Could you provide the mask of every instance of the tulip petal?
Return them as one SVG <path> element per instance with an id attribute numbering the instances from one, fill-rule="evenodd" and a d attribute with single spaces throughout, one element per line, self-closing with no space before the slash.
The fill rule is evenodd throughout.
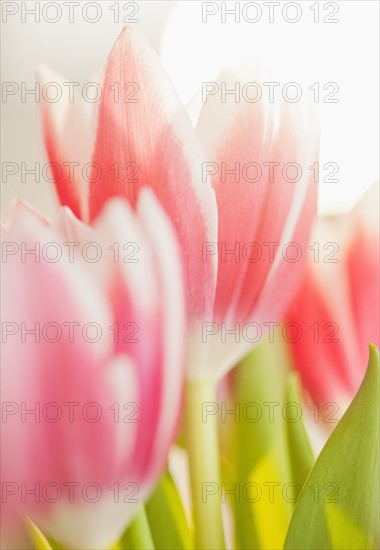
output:
<path id="1" fill-rule="evenodd" d="M 263 211 L 269 192 L 266 182 L 252 183 L 242 177 L 241 172 L 248 163 L 261 163 L 269 146 L 272 133 L 272 114 L 265 109 L 265 105 L 261 102 L 253 108 L 251 103 L 237 102 L 230 97 L 224 103 L 220 94 L 208 97 L 198 120 L 197 132 L 201 140 L 206 161 L 215 163 L 216 175 L 211 179 L 215 190 L 218 208 L 218 235 L 219 255 L 215 312 L 217 319 L 225 319 L 231 310 L 237 309 L 239 315 L 247 304 L 247 297 L 243 292 L 243 283 L 247 270 L 253 265 L 255 269 L 255 280 L 250 282 L 252 294 L 263 282 L 258 274 L 257 265 L 242 261 L 241 247 L 253 240 L 260 225 L 259 213 Z M 227 72 L 222 74 L 219 80 L 219 88 L 222 81 L 229 90 L 243 78 L 240 72 Z M 227 174 L 223 177 L 223 166 L 227 170 L 237 169 L 237 174 Z M 227 253 L 222 255 L 223 246 Z M 237 250 L 236 256 L 232 253 Z"/>
<path id="2" fill-rule="evenodd" d="M 58 101 L 48 101 L 48 92 L 42 93 L 41 111 L 43 135 L 49 162 L 53 164 L 52 172 L 58 196 L 61 204 L 69 207 L 77 217 L 87 219 L 87 190 L 88 184 L 83 176 L 86 164 L 90 161 L 93 141 L 90 123 L 85 113 L 81 100 L 76 93 L 71 97 L 63 78 L 46 67 L 40 67 L 37 72 L 37 76 L 40 86 L 48 89 L 50 83 L 65 93 Z"/>
<path id="3" fill-rule="evenodd" d="M 350 273 L 351 266 L 364 282 L 363 273 L 359 273 L 360 269 L 348 259 L 355 249 L 355 264 L 364 242 L 355 247 L 356 235 L 352 236 L 352 219 L 348 216 L 338 216 L 331 219 L 321 219 L 316 223 L 313 240 L 324 250 L 331 251 L 324 243 L 329 243 L 335 251 L 334 255 L 315 257 L 314 253 L 309 255 L 306 266 L 306 273 L 296 298 L 287 316 L 287 322 L 297 324 L 302 332 L 302 336 L 293 342 L 291 348 L 304 385 L 313 398 L 322 401 L 339 401 L 339 417 L 343 413 L 351 396 L 357 391 L 365 369 L 367 352 L 360 348 L 358 341 L 359 333 L 352 306 L 353 295 L 363 297 L 359 290 L 351 288 Z M 362 348 L 370 338 L 370 333 L 362 342 Z"/>
<path id="4" fill-rule="evenodd" d="M 280 321 L 299 285 L 302 268 L 299 261 L 293 263 L 285 260 L 283 252 L 288 243 L 295 241 L 303 261 L 316 207 L 316 184 L 311 180 L 309 167 L 317 160 L 318 123 L 313 106 L 307 105 L 303 110 L 299 105 L 273 104 L 261 100 L 257 102 L 237 101 L 233 94 L 226 96 L 215 94 L 208 98 L 199 118 L 197 129 L 207 161 L 212 162 L 217 171 L 213 178 L 218 207 L 218 270 L 214 312 L 214 320 L 218 323 L 219 333 L 211 337 L 208 347 L 213 346 L 207 365 L 218 365 L 218 376 L 222 375 L 252 348 L 254 341 L 243 336 L 241 332 L 247 321 L 256 321 L 264 332 L 267 324 Z M 238 83 L 255 82 L 254 78 L 241 69 L 223 73 L 219 81 L 219 90 L 224 85 L 227 90 L 233 90 Z M 240 336 L 239 346 L 233 335 L 221 343 L 221 321 L 227 330 L 237 329 Z M 283 178 L 283 168 L 288 163 L 297 164 L 300 168 Z"/>
<path id="5" fill-rule="evenodd" d="M 150 477 L 155 480 L 163 465 L 163 458 L 170 442 L 173 438 L 174 431 L 178 426 L 179 418 L 173 417 L 173 410 L 179 410 L 183 399 L 183 384 L 185 363 L 181 353 L 185 346 L 185 305 L 183 299 L 183 271 L 178 260 L 180 253 L 173 228 L 159 206 L 153 194 L 147 190 L 143 190 L 140 196 L 138 206 L 138 212 L 153 248 L 156 265 L 156 276 L 159 281 L 161 294 L 165 307 L 162 312 L 163 340 L 163 361 L 164 367 L 162 386 L 159 420 L 156 432 L 150 468 Z"/>
<path id="6" fill-rule="evenodd" d="M 30 252 L 23 263 L 21 254 L 9 258 L 3 269 L 4 281 L 12 281 L 8 288 L 14 288 L 16 292 L 4 294 L 4 318 L 18 326 L 17 336 L 9 338 L 4 348 L 5 364 L 14 366 L 13 370 L 9 367 L 4 375 L 4 382 L 9 400 L 20 401 L 34 401 L 42 404 L 48 402 L 61 403 L 72 400 L 84 404 L 91 401 L 104 402 L 100 392 L 105 390 L 94 375 L 102 359 L 110 352 L 110 339 L 104 329 L 110 321 L 109 312 L 99 293 L 89 281 L 83 279 L 79 270 L 65 268 L 62 264 L 47 262 L 42 258 L 38 262 Z M 106 461 L 108 452 L 99 448 L 94 439 L 88 446 L 84 445 L 91 440 L 94 428 L 84 422 L 51 424 L 48 428 L 43 422 L 34 424 L 32 429 L 27 422 L 24 445 L 31 439 L 39 438 L 41 447 L 45 449 L 34 466 L 41 477 L 57 480 L 67 472 L 68 464 L 63 463 L 65 458 L 83 453 L 102 453 Z M 43 245 L 54 240 L 54 233 L 46 231 L 44 235 L 39 231 L 38 220 L 34 227 L 30 218 L 26 227 L 14 222 L 9 231 L 9 239 L 24 244 L 26 249 L 31 250 L 38 244 Z M 91 343 L 84 338 L 82 330 L 87 323 L 97 324 L 104 331 L 98 343 Z M 83 470 L 78 458 L 76 469 L 78 477 L 90 475 L 87 469 Z M 50 430 L 55 444 L 43 439 Z M 16 417 L 15 422 L 22 433 L 25 427 Z M 69 323 L 81 326 L 70 334 Z M 66 442 L 66 450 L 63 454 L 60 448 L 62 440 Z M 25 332 L 37 328 L 36 334 Z M 62 436 L 61 430 L 68 433 L 66 438 Z M 57 287 L 61 293 L 57 297 Z M 78 362 L 82 367 L 77 370 Z M 16 439 L 21 443 L 22 437 Z M 41 385 L 36 385 L 37 379 Z"/>
<path id="7" fill-rule="evenodd" d="M 3 294 L 2 315 L 5 322 L 16 330 L 16 334 L 9 336 L 3 347 L 2 389 L 4 401 L 12 404 L 17 414 L 10 415 L 2 433 L 7 445 L 2 446 L 2 477 L 20 487 L 45 487 L 48 483 L 65 492 L 65 482 L 84 484 L 96 481 L 100 484 L 111 484 L 117 472 L 115 450 L 117 444 L 112 413 L 109 409 L 113 402 L 111 387 L 107 388 L 103 360 L 110 352 L 110 339 L 106 329 L 110 324 L 110 315 L 98 289 L 73 266 L 69 269 L 61 263 L 50 263 L 42 258 L 38 261 L 29 253 L 23 263 L 21 254 L 10 256 L 2 271 L 4 287 L 9 290 Z M 15 219 L 8 232 L 8 239 L 31 251 L 38 244 L 42 246 L 56 239 L 55 234 L 46 230 L 42 235 L 39 220 L 29 219 L 21 225 Z M 38 508 L 36 520 L 43 528 L 45 524 L 42 518 L 51 517 L 49 500 L 32 496 L 24 502 L 26 510 Z M 100 342 L 89 342 L 83 329 L 89 323 L 101 328 Z M 23 509 L 19 491 L 7 506 L 10 511 Z M 99 422 L 92 422 L 93 416 L 100 410 L 102 414 Z M 23 413 L 23 407 L 30 412 Z M 35 448 L 39 453 L 30 452 Z"/>
<path id="8" fill-rule="evenodd" d="M 323 264 L 323 271 L 320 264 L 313 264 L 310 258 L 306 279 L 303 282 L 295 303 L 287 317 L 287 323 L 296 323 L 302 333 L 298 340 L 292 343 L 292 351 L 304 385 L 313 398 L 321 402 L 343 400 L 340 414 L 343 412 L 347 396 L 352 395 L 358 387 L 363 370 L 358 368 L 361 362 L 356 343 L 355 327 L 352 322 L 351 312 L 349 306 L 349 292 L 347 278 L 343 266 Z M 335 299 L 341 304 L 339 310 L 334 307 Z"/>
<path id="9" fill-rule="evenodd" d="M 102 330 L 100 343 L 88 343 L 78 332 L 73 342 L 65 336 L 56 342 L 27 340 L 23 346 L 12 334 L 4 347 L 4 363 L 12 367 L 12 371 L 2 371 L 4 397 L 9 404 L 24 401 L 33 409 L 33 404 L 92 403 L 103 412 L 99 421 L 92 423 L 81 417 L 73 422 L 23 424 L 15 415 L 7 425 L 5 437 L 13 447 L 5 452 L 2 473 L 17 482 L 63 485 L 68 483 L 95 484 L 102 492 L 100 500 L 89 507 L 88 502 L 77 498 L 73 502 L 64 497 L 52 506 L 45 502 L 33 509 L 33 517 L 41 527 L 68 547 L 105 548 L 120 535 L 142 501 L 147 497 L 164 465 L 169 447 L 178 426 L 183 377 L 184 313 L 182 274 L 179 268 L 179 251 L 173 230 L 153 195 L 145 191 L 138 206 L 143 223 L 138 220 L 127 203 L 118 199 L 109 202 L 93 228 L 85 226 L 66 208 L 61 209 L 50 227 L 21 202 L 14 211 L 6 238 L 19 245 L 18 254 L 8 254 L 4 270 L 4 282 L 18 291 L 4 297 L 3 312 L 10 328 L 25 323 L 28 329 L 37 326 L 73 324 L 97 324 Z M 85 260 L 71 263 L 66 257 L 55 263 L 31 254 L 32 248 L 39 250 L 54 242 L 59 246 L 68 239 L 95 242 L 102 252 L 102 261 L 91 271 Z M 115 261 L 113 245 L 121 237 L 138 244 L 139 256 L 137 263 Z M 138 340 L 130 341 L 110 323 L 112 316 L 123 329 L 125 321 L 133 320 L 138 328 Z M 25 452 L 33 446 L 43 450 L 42 455 Z M 28 252 L 24 263 L 20 254 L 23 244 Z M 103 297 L 102 284 L 108 290 Z M 9 430 L 18 435 L 13 439 Z"/>
<path id="10" fill-rule="evenodd" d="M 312 217 L 316 206 L 316 185 L 311 182 L 309 167 L 316 158 L 317 147 L 313 142 L 318 135 L 313 114 L 303 118 L 298 105 L 285 105 L 277 109 L 263 101 L 252 103 L 242 100 L 238 102 L 230 97 L 223 102 L 222 95 L 210 97 L 201 113 L 197 130 L 201 138 L 207 159 L 215 162 L 219 170 L 213 179 L 218 205 L 219 236 L 219 261 L 215 307 L 216 319 L 249 320 L 257 307 L 259 320 L 276 321 L 291 298 L 295 284 L 291 279 L 298 278 L 299 267 L 283 260 L 282 248 L 291 241 L 296 241 L 302 248 L 307 240 Z M 230 91 L 244 76 L 239 73 L 224 73 L 220 79 Z M 301 167 L 302 175 L 290 171 L 289 177 L 283 178 L 283 167 L 288 163 L 296 163 Z M 277 163 L 278 167 L 269 173 L 269 163 Z M 223 173 L 223 167 L 228 170 L 237 170 L 237 174 Z M 219 127 L 211 123 L 219 119 Z M 223 246 L 226 252 L 237 252 L 223 255 Z M 286 289 L 280 282 L 285 279 Z"/>
<path id="11" fill-rule="evenodd" d="M 216 208 L 213 190 L 201 181 L 202 159 L 199 145 L 185 110 L 179 101 L 154 51 L 134 28 L 124 28 L 109 56 L 103 80 L 103 94 L 100 102 L 96 142 L 92 161 L 102 168 L 102 180 L 90 184 L 90 219 L 96 217 L 107 198 L 114 196 L 125 196 L 134 208 L 140 189 L 145 186 L 151 187 L 173 222 L 183 249 L 187 267 L 188 305 L 192 314 L 199 316 L 212 305 L 215 265 L 202 263 L 201 249 L 203 242 L 215 239 L 216 227 Z M 118 98 L 114 88 L 119 87 L 120 93 Z"/>
<path id="12" fill-rule="evenodd" d="M 353 315 L 356 325 L 356 331 L 362 357 L 362 365 L 361 374 L 363 373 L 367 354 L 366 343 L 370 341 L 379 346 L 380 342 L 380 250 L 379 227 L 379 185 L 377 181 L 365 194 L 353 211 L 353 236 L 352 241 L 348 247 L 347 258 L 347 270 L 351 288 L 350 299 L 352 305 Z"/>

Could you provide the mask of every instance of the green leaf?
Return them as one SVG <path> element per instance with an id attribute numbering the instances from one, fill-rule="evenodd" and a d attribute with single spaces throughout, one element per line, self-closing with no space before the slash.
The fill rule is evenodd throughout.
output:
<path id="1" fill-rule="evenodd" d="M 193 544 L 192 537 L 182 503 L 173 479 L 168 472 L 166 472 L 150 498 L 146 506 L 146 510 L 154 543 L 156 548 L 164 550 L 174 549 L 177 550 L 189 550 L 193 548 Z"/>
<path id="2" fill-rule="evenodd" d="M 288 421 L 286 426 L 287 430 L 288 449 L 293 480 L 302 488 L 312 468 L 315 461 L 313 453 L 307 434 L 302 417 L 294 422 Z M 289 376 L 286 385 L 286 401 L 300 406 L 302 401 L 301 395 L 299 378 L 297 374 L 293 372 Z"/>
<path id="3" fill-rule="evenodd" d="M 285 385 L 288 367 L 283 347 L 276 344 L 281 340 L 277 338 L 275 344 L 265 340 L 247 356 L 233 371 L 233 386 L 231 399 L 226 406 L 229 411 L 237 410 L 238 414 L 228 414 L 221 429 L 230 431 L 230 444 L 224 453 L 228 467 L 224 467 L 226 486 L 230 491 L 238 486 L 237 495 L 228 494 L 234 517 L 234 535 L 236 548 L 256 549 L 278 549 L 283 547 L 294 505 L 283 498 L 282 491 L 285 485 L 292 481 L 287 453 L 288 447 L 286 427 L 282 413 L 285 402 Z M 269 483 L 275 483 L 275 499 L 269 499 Z M 256 500 L 256 489 L 258 493 Z"/>
<path id="4" fill-rule="evenodd" d="M 294 513 L 285 543 L 285 550 L 320 550 L 379 549 L 379 391 L 379 354 L 375 346 L 370 345 L 370 358 L 366 374 L 360 388 L 353 401 L 323 449 L 307 481 Z"/>
<path id="5" fill-rule="evenodd" d="M 36 549 L 37 550 L 52 550 L 52 547 L 45 536 L 37 526 L 28 518 L 27 521 L 27 527 L 33 543 Z"/>

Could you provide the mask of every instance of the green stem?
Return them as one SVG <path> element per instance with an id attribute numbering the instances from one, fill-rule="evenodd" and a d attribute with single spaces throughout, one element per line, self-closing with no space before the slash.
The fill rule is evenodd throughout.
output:
<path id="1" fill-rule="evenodd" d="M 216 381 L 209 379 L 198 379 L 196 380 L 187 380 L 186 389 L 185 421 L 186 439 L 189 462 L 194 520 L 196 548 L 203 550 L 221 550 L 225 549 L 221 508 L 220 464 L 218 442 L 218 428 L 216 410 Z M 206 414 L 212 410 L 214 410 L 214 414 Z"/>
<path id="2" fill-rule="evenodd" d="M 121 542 L 121 548 L 129 548 L 135 550 L 154 550 L 155 548 L 150 529 L 148 520 L 144 506 L 141 506 L 134 519 L 123 536 Z"/>

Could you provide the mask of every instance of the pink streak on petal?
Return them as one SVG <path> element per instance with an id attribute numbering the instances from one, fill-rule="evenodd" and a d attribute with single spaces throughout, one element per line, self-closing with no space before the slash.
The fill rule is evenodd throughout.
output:
<path id="1" fill-rule="evenodd" d="M 155 54 L 138 33 L 131 28 L 124 28 L 109 57 L 103 82 L 103 93 L 99 108 L 98 129 L 93 161 L 102 167 L 103 179 L 90 185 L 90 218 L 95 219 L 106 199 L 115 196 L 124 196 L 135 209 L 139 189 L 145 186 L 151 187 L 173 222 L 181 244 L 187 268 L 187 300 L 190 313 L 194 316 L 201 317 L 206 309 L 210 309 L 213 296 L 214 265 L 202 263 L 201 250 L 202 242 L 210 240 L 216 217 L 215 205 L 212 192 L 201 180 L 201 158 L 200 148 L 184 108 L 178 100 Z M 122 87 L 129 83 L 139 86 L 135 96 L 136 103 L 124 103 L 126 93 Z M 110 89 L 117 82 L 121 90 L 120 101 L 115 101 L 114 92 Z M 132 176 L 130 170 L 133 165 L 139 170 Z M 115 165 L 120 175 L 115 176 Z"/>
<path id="2" fill-rule="evenodd" d="M 213 95 L 202 110 L 197 129 L 204 145 L 207 160 L 216 162 L 220 170 L 213 178 L 218 206 L 219 256 L 215 314 L 217 320 L 232 319 L 245 321 L 254 318 L 256 306 L 260 320 L 265 315 L 265 321 L 279 320 L 296 289 L 300 267 L 282 261 L 280 245 L 284 237 L 285 229 L 289 239 L 300 240 L 304 253 L 316 204 L 316 187 L 305 174 L 309 166 L 309 156 L 316 157 L 316 142 L 319 136 L 313 123 L 310 128 L 301 123 L 301 118 L 295 106 L 283 105 L 277 129 L 275 123 L 277 114 L 272 105 L 267 105 L 261 101 L 254 104 L 242 101 L 238 103 L 230 100 L 230 105 L 221 102 L 221 96 Z M 299 163 L 304 174 L 301 187 L 296 183 L 282 177 L 282 168 L 288 163 Z M 263 171 L 257 182 L 246 181 L 255 178 L 255 169 L 245 175 L 242 169 L 256 162 Z M 222 162 L 229 169 L 240 168 L 239 180 L 233 175 L 227 175 L 224 182 L 221 173 Z M 229 90 L 238 75 L 227 74 L 221 77 L 221 81 L 230 81 Z M 220 249 L 224 246 L 229 250 L 239 249 L 237 255 L 230 254 L 223 257 Z M 279 163 L 270 178 L 265 163 Z M 301 203 L 299 208 L 294 208 L 294 203 L 301 192 Z M 275 254 L 271 257 L 270 243 L 274 243 Z M 215 119 L 219 122 L 217 133 L 212 123 Z M 282 291 L 276 292 L 277 285 Z M 305 147 L 305 141 L 309 144 L 309 148 Z M 293 271 L 293 277 L 288 276 Z"/>
<path id="3" fill-rule="evenodd" d="M 351 292 L 350 297 L 354 319 L 356 327 L 356 335 L 362 356 L 362 360 L 360 374 L 364 373 L 368 356 L 368 343 L 372 342 L 379 347 L 380 343 L 380 269 L 379 264 L 380 244 L 379 237 L 375 230 L 371 233 L 357 226 L 355 232 L 354 239 L 347 254 L 347 268 Z"/>
<path id="4" fill-rule="evenodd" d="M 302 334 L 300 339 L 291 346 L 297 368 L 301 375 L 302 381 L 306 389 L 315 400 L 322 401 L 333 401 L 344 395 L 352 395 L 355 390 L 355 383 L 350 374 L 350 364 L 358 362 L 358 355 L 354 338 L 347 337 L 347 323 L 344 318 L 347 313 L 337 311 L 323 288 L 316 282 L 311 271 L 309 270 L 296 301 L 287 317 L 286 323 L 295 322 L 301 328 Z M 334 327 L 326 331 L 325 329 L 326 323 L 335 323 L 339 328 L 339 332 L 329 335 Z M 358 374 L 356 384 L 360 384 L 360 378 Z M 325 280 L 323 285 L 330 285 L 329 281 Z M 335 342 L 325 340 L 339 340 Z M 310 266 L 311 270 L 316 266 Z"/>
<path id="5" fill-rule="evenodd" d="M 43 135 L 48 158 L 52 166 L 52 174 L 59 200 L 62 205 L 70 207 L 74 214 L 79 218 L 86 218 L 86 182 L 82 176 L 84 168 L 90 157 L 89 153 L 93 145 L 93 140 L 90 134 L 90 126 L 81 104 L 81 100 L 75 92 L 73 101 L 70 101 L 69 93 L 64 84 L 64 79 L 47 68 L 43 67 L 38 70 L 38 78 L 42 86 L 52 82 L 58 83 L 64 95 L 60 100 L 55 102 L 47 101 L 44 97 L 41 103 L 41 118 Z"/>
<path id="6" fill-rule="evenodd" d="M 240 247 L 240 252 L 246 243 L 254 239 L 260 225 L 260 218 L 258 214 L 264 210 L 269 192 L 266 182 L 251 183 L 244 180 L 242 173 L 243 167 L 248 163 L 261 163 L 268 148 L 272 131 L 271 115 L 266 113 L 262 102 L 254 106 L 247 102 L 235 103 L 221 103 L 221 95 L 209 97 L 201 112 L 197 128 L 197 132 L 202 142 L 206 161 L 217 163 L 218 173 L 211 178 L 216 195 L 218 208 L 218 233 L 219 255 L 215 313 L 217 319 L 224 319 L 241 297 L 242 287 L 245 275 L 250 269 L 250 263 L 241 261 L 241 252 L 236 261 L 234 256 L 229 254 L 224 258 L 220 255 L 221 247 L 234 251 L 236 245 Z M 233 170 L 238 163 L 239 176 L 227 175 L 224 182 L 222 178 L 222 162 L 228 170 Z M 237 79 L 237 75 L 226 73 L 219 80 L 228 82 Z M 259 282 L 258 272 L 255 279 L 251 284 L 252 293 Z M 251 172 L 248 177 L 253 177 Z"/>

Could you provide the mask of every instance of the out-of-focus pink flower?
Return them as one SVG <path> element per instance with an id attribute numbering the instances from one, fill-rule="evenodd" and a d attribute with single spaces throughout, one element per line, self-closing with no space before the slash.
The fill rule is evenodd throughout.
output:
<path id="1" fill-rule="evenodd" d="M 380 250 L 378 210 L 378 186 L 376 183 L 364 196 L 355 208 L 348 214 L 319 220 L 315 234 L 315 244 L 309 259 L 307 273 L 299 293 L 288 315 L 287 321 L 298 323 L 300 337 L 291 346 L 296 367 L 300 373 L 305 387 L 313 399 L 322 402 L 328 401 L 341 403 L 339 416 L 351 401 L 362 381 L 368 361 L 368 342 L 379 345 L 380 335 L 379 255 Z"/>
<path id="2" fill-rule="evenodd" d="M 109 548 L 132 518 L 137 508 L 153 488 L 164 466 L 179 420 L 184 372 L 185 312 L 179 250 L 172 227 L 150 191 L 143 191 L 134 212 L 120 199 L 109 200 L 92 228 L 77 220 L 67 207 L 61 208 L 51 225 L 23 204 L 18 204 L 3 235 L 3 332 L 2 389 L 3 409 L 2 432 L 2 479 L 3 535 L 8 548 L 23 548 L 21 520 L 26 514 L 68 548 Z"/>
<path id="3" fill-rule="evenodd" d="M 228 93 L 226 101 L 220 94 L 208 95 L 195 132 L 155 53 L 135 29 L 125 27 L 110 53 L 102 82 L 102 94 L 94 115 L 94 125 L 88 124 L 76 103 L 43 103 L 42 113 L 45 142 L 50 161 L 59 164 L 56 186 L 61 203 L 68 205 L 83 219 L 93 221 L 108 197 L 122 195 L 135 207 L 139 191 L 144 186 L 151 187 L 169 215 L 176 229 L 184 256 L 188 315 L 191 322 L 189 350 L 189 376 L 222 375 L 260 339 L 254 326 L 246 328 L 247 323 L 256 322 L 263 332 L 268 328 L 264 323 L 278 322 L 296 290 L 306 245 L 316 205 L 316 188 L 310 168 L 318 158 L 318 129 L 315 115 L 309 110 L 306 116 L 298 104 L 287 103 L 282 110 L 272 103 L 239 98 Z M 223 74 L 218 84 L 230 89 L 253 80 L 252 75 Z M 70 161 L 82 165 L 93 162 L 93 170 L 86 182 L 79 167 L 77 178 L 70 171 Z M 40 72 L 42 84 L 59 78 L 45 70 Z M 224 169 L 239 171 L 239 181 L 233 176 L 222 177 Z M 226 329 L 236 330 L 236 334 L 223 336 Z"/>

